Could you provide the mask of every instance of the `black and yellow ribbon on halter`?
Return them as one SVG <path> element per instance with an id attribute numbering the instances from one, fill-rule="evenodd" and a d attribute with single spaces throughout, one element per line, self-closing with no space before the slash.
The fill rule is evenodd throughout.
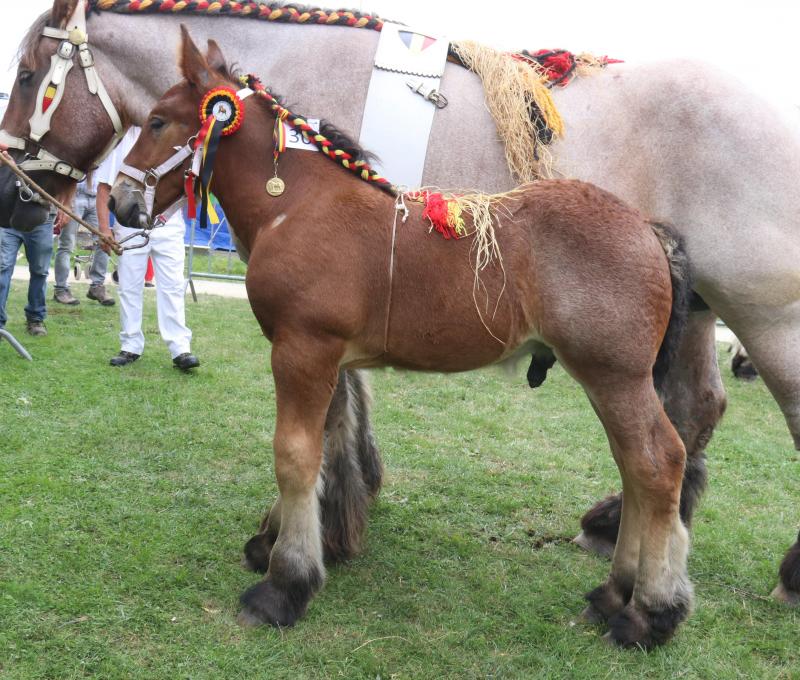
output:
<path id="1" fill-rule="evenodd" d="M 213 175 L 214 163 L 221 138 L 232 134 L 240 128 L 244 118 L 244 105 L 236 91 L 226 86 L 210 90 L 203 99 L 200 105 L 200 114 L 201 128 L 197 138 L 195 148 L 201 150 L 200 190 L 201 196 L 200 227 L 204 229 L 208 227 L 208 215 L 211 198 L 211 186 Z"/>

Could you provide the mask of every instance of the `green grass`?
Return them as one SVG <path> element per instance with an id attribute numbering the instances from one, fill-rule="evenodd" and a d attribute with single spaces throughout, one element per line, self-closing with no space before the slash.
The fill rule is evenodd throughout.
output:
<path id="1" fill-rule="evenodd" d="M 763 385 L 727 381 L 731 406 L 709 449 L 710 488 L 697 515 L 689 570 L 696 586 L 696 611 L 671 644 L 650 654 L 616 651 L 601 641 L 599 629 L 575 622 L 583 606 L 582 594 L 602 581 L 610 564 L 569 544 L 583 510 L 619 485 L 602 431 L 580 389 L 557 366 L 541 390 L 529 391 L 521 374 L 514 380 L 492 371 L 446 377 L 386 371 L 374 373 L 376 431 L 386 464 L 386 485 L 372 512 L 365 553 L 346 566 L 330 569 L 327 584 L 296 629 L 243 630 L 235 622 L 238 594 L 257 578 L 239 566 L 240 551 L 275 492 L 271 448 L 274 412 L 267 347 L 245 302 L 207 297 L 187 308 L 202 366 L 194 376 L 176 372 L 157 333 L 153 293 L 147 292 L 145 330 L 149 342 L 142 360 L 122 370 L 106 365 L 118 348 L 118 311 L 85 302 L 78 309 L 51 306 L 46 339 L 24 336 L 23 289 L 16 284 L 9 302 L 9 329 L 26 342 L 35 362 L 23 362 L 5 342 L 0 348 L 0 678 L 528 678 L 533 677 L 800 678 L 799 614 L 765 598 L 775 583 L 778 563 L 799 525 L 800 463 L 779 412 Z M 73 287 L 82 300 L 86 286 Z"/>

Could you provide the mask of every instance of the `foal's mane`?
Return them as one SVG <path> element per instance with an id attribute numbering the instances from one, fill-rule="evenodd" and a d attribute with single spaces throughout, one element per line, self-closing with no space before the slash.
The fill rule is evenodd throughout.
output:
<path id="1" fill-rule="evenodd" d="M 371 164 L 378 158 L 375 154 L 365 149 L 355 140 L 329 121 L 321 118 L 319 132 L 330 140 L 334 148 L 341 150 L 352 156 L 354 161 L 364 161 Z M 218 73 L 225 78 L 235 83 L 239 82 L 242 72 L 238 64 L 234 63 L 229 66 L 227 63 L 216 69 Z M 271 88 L 266 87 L 270 94 L 280 105 L 288 109 L 293 109 L 286 102 L 285 97 L 275 92 Z M 305 119 L 302 114 L 296 114 Z"/>

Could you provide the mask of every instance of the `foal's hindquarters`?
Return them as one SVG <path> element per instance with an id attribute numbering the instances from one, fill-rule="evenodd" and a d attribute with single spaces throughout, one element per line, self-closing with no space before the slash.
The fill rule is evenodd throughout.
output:
<path id="1" fill-rule="evenodd" d="M 352 201 L 337 196 L 325 222 L 312 219 L 319 206 L 298 209 L 277 229 L 261 229 L 250 259 L 247 290 L 255 314 L 273 344 L 272 363 L 278 404 L 274 448 L 280 502 L 270 523 L 277 534 L 265 579 L 242 595 L 244 622 L 292 625 L 324 580 L 318 497 L 325 419 L 340 367 L 395 365 L 414 370 L 464 371 L 503 361 L 534 346 L 547 346 L 585 390 L 604 427 L 622 477 L 625 496 L 620 534 L 609 579 L 589 595 L 588 618 L 609 621 L 611 638 L 619 644 L 649 647 L 667 640 L 688 612 L 692 590 L 685 572 L 689 538 L 677 514 L 685 449 L 663 410 L 653 384 L 653 366 L 669 323 L 672 300 L 670 268 L 659 238 L 639 214 L 592 185 L 570 181 L 534 183 L 498 203 L 496 238 L 502 256 L 476 275 L 472 237 L 447 241 L 431 231 L 414 204 L 407 222 L 397 224 L 394 257 L 390 258 L 395 211 L 390 201 L 368 188 Z"/>

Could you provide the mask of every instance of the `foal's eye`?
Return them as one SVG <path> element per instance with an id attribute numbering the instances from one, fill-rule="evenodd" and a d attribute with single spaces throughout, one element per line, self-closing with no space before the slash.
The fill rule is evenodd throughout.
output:
<path id="1" fill-rule="evenodd" d="M 17 79 L 21 85 L 25 85 L 29 84 L 32 80 L 33 76 L 33 71 L 24 70 L 20 71 Z"/>
<path id="2" fill-rule="evenodd" d="M 159 130 L 164 127 L 165 121 L 159 118 L 151 118 L 149 122 L 149 126 L 151 130 L 155 131 Z"/>

